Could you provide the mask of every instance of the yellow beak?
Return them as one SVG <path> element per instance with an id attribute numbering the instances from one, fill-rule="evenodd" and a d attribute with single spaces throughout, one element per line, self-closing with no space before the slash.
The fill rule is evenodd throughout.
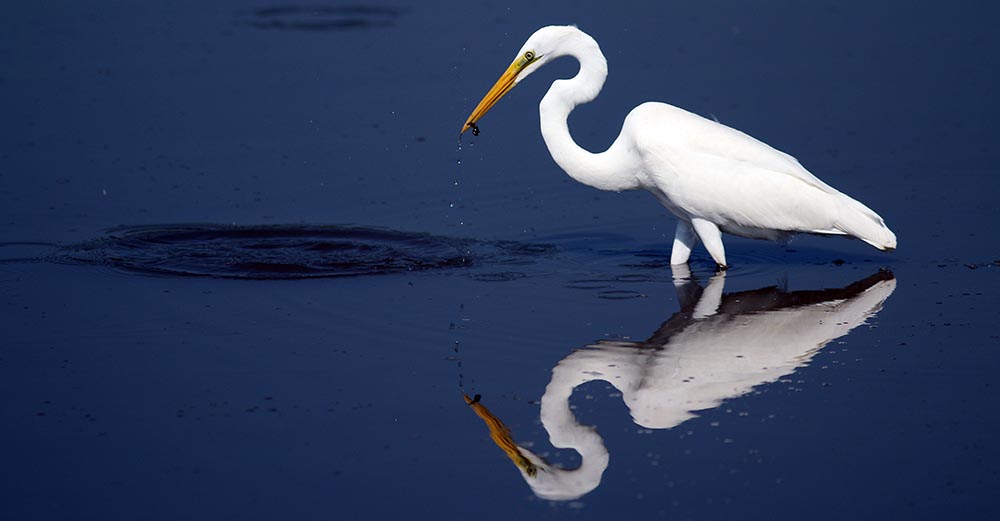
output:
<path id="1" fill-rule="evenodd" d="M 471 113 L 461 131 L 460 134 L 471 128 L 477 128 L 476 124 L 481 117 L 488 111 L 508 92 L 514 87 L 516 78 L 527 62 L 523 59 L 519 58 L 513 62 L 479 103 L 475 109 Z M 479 134 L 478 130 L 474 133 Z"/>

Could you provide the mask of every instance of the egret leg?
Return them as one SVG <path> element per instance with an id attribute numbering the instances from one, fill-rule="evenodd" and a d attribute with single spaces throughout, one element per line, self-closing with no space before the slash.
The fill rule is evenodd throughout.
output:
<path id="1" fill-rule="evenodd" d="M 692 249 L 697 238 L 691 223 L 679 218 L 672 247 L 671 262 L 672 265 L 682 265 L 687 263 Z"/>
<path id="2" fill-rule="evenodd" d="M 704 219 L 694 217 L 691 221 L 691 225 L 713 259 L 722 270 L 727 268 L 724 248 L 720 231 L 717 225 Z"/>

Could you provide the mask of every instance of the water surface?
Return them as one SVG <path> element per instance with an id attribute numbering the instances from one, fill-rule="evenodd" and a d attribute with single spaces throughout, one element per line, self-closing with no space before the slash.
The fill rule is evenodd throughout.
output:
<path id="1" fill-rule="evenodd" d="M 10 6 L 0 21 L 0 329 L 0 452 L 3 519 L 396 519 L 420 514 L 445 519 L 575 518 L 760 519 L 995 519 L 1000 453 L 996 446 L 1000 329 L 996 324 L 998 187 L 995 8 L 982 5 L 710 2 L 696 5 L 592 6 L 575 3 L 173 3 L 163 6 L 60 2 Z M 599 99 L 573 113 L 570 127 L 580 144 L 599 151 L 612 142 L 628 109 L 646 100 L 664 100 L 739 128 L 799 158 L 818 177 L 878 210 L 898 235 L 900 250 L 884 255 L 857 241 L 803 237 L 785 245 L 726 238 L 731 270 L 718 275 L 704 250 L 696 250 L 688 273 L 668 266 L 674 220 L 645 193 L 602 193 L 573 183 L 550 159 L 538 133 L 536 105 L 550 81 L 576 68 L 558 61 L 519 85 L 456 150 L 456 133 L 464 118 L 531 32 L 542 25 L 571 22 L 595 35 L 609 59 L 610 78 Z"/>

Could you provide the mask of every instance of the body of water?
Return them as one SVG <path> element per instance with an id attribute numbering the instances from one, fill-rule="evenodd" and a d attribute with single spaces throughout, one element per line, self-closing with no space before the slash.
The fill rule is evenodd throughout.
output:
<path id="1" fill-rule="evenodd" d="M 0 21 L 0 418 L 0 516 L 4 519 L 618 519 L 622 517 L 669 519 L 996 519 L 1000 511 L 990 496 L 1000 483 L 996 372 L 1000 370 L 998 192 L 996 9 L 984 3 L 709 2 L 587 6 L 572 2 L 316 4 L 46 2 L 9 5 Z M 569 119 L 577 142 L 596 152 L 612 143 L 628 110 L 646 100 L 662 100 L 728 124 L 795 156 L 818 177 L 875 209 L 899 237 L 899 250 L 884 254 L 859 241 L 801 236 L 787 245 L 726 237 L 729 270 L 721 273 L 700 246 L 687 267 L 669 266 L 675 220 L 646 193 L 604 193 L 576 184 L 551 161 L 538 130 L 537 103 L 553 79 L 574 74 L 573 60 L 558 61 L 524 81 L 480 122 L 481 135 L 456 140 L 464 119 L 535 28 L 574 22 L 600 41 L 611 71 L 603 93 Z"/>

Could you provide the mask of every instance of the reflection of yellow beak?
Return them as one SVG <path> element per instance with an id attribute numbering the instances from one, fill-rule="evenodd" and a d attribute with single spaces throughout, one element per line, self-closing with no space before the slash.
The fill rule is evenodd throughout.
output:
<path id="1" fill-rule="evenodd" d="M 494 415 L 484 406 L 479 401 L 481 396 L 477 395 L 473 399 L 464 394 L 465 402 L 472 407 L 473 411 L 485 422 L 489 430 L 491 438 L 497 446 L 501 448 L 513 462 L 529 476 L 534 477 L 537 473 L 538 467 L 522 454 L 513 440 L 510 430 L 505 426 L 501 420 Z"/>
<path id="2" fill-rule="evenodd" d="M 516 78 L 527 63 L 524 59 L 519 58 L 512 63 L 509 68 L 505 71 L 472 112 L 468 118 L 460 133 L 463 133 L 470 128 L 473 128 L 480 118 L 508 92 L 514 87 Z"/>

